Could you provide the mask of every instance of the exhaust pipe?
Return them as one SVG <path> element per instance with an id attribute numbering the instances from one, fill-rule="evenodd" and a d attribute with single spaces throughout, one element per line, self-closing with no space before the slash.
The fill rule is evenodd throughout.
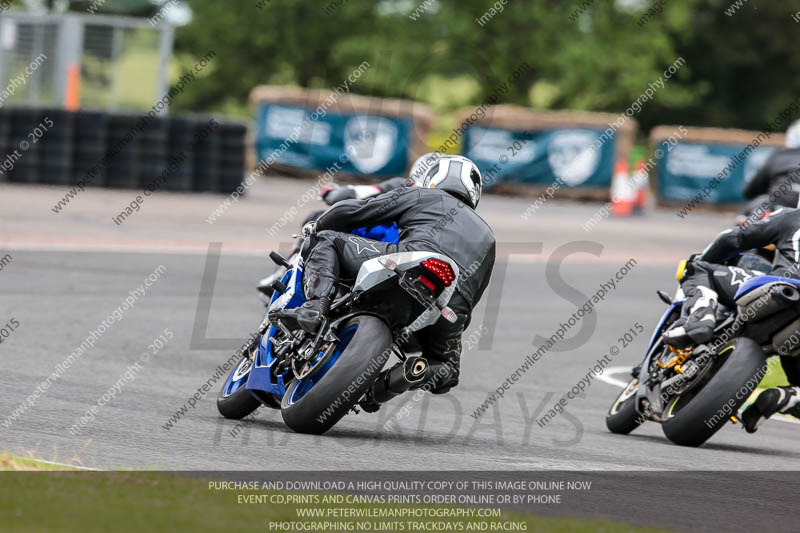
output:
<path id="1" fill-rule="evenodd" d="M 800 301 L 800 293 L 794 286 L 788 285 L 781 285 L 772 289 L 771 292 L 775 297 L 777 299 L 788 305 L 794 304 Z"/>
<path id="2" fill-rule="evenodd" d="M 376 381 L 372 388 L 372 399 L 382 404 L 407 391 L 412 387 L 422 382 L 427 377 L 429 366 L 427 360 L 422 357 L 411 357 L 389 369 L 383 372 Z"/>
<path id="3" fill-rule="evenodd" d="M 747 304 L 743 309 L 751 316 L 751 320 L 760 321 L 765 319 L 788 308 L 800 303 L 800 292 L 793 286 L 785 284 L 780 284 L 772 287 L 766 293 Z"/>

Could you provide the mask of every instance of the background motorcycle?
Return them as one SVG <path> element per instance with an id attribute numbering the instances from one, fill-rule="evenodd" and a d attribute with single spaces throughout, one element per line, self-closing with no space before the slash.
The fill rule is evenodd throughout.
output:
<path id="1" fill-rule="evenodd" d="M 456 315 L 447 305 L 455 289 L 459 271 L 455 262 L 441 254 L 417 251 L 393 253 L 363 262 L 353 286 L 340 285 L 328 317 L 316 334 L 291 329 L 279 320 L 272 325 L 267 318 L 270 311 L 299 307 L 304 302 L 302 253 L 295 254 L 290 263 L 273 251 L 269 256 L 286 270 L 282 280 L 274 284 L 274 290 L 257 338 L 242 354 L 241 360 L 225 381 L 217 401 L 219 412 L 227 418 L 242 419 L 261 405 L 281 410 L 283 421 L 296 432 L 323 434 L 359 403 L 367 411 L 376 411 L 380 404 L 423 382 L 434 370 L 423 357 L 408 357 L 405 352 L 414 348 L 414 332 L 434 323 L 441 317 L 454 323 Z M 393 355 L 400 362 L 387 370 L 381 371 Z"/>
<path id="2" fill-rule="evenodd" d="M 673 349 L 663 342 L 662 335 L 680 316 L 684 296 L 680 288 L 673 300 L 661 290 L 657 293 L 669 306 L 655 329 L 643 361 L 632 372 L 632 379 L 613 403 L 606 417 L 607 428 L 613 433 L 628 434 L 647 420 L 660 423 L 667 438 L 676 444 L 699 447 L 729 421 L 737 421 L 735 415 L 758 385 L 766 371 L 766 356 L 773 355 L 795 356 L 800 354 L 800 346 L 789 346 L 788 339 L 800 330 L 800 280 L 766 276 L 753 277 L 742 284 L 735 296 L 736 310 L 718 304 L 715 337 L 708 343 L 684 350 Z M 737 264 L 751 268 L 759 264 L 768 271 L 770 265 L 758 251 L 745 254 L 736 259 Z"/>

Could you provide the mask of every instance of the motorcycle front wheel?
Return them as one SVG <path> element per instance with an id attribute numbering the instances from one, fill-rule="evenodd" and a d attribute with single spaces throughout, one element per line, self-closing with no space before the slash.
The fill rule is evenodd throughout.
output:
<path id="1" fill-rule="evenodd" d="M 609 431 L 616 434 L 628 434 L 632 431 L 640 426 L 644 421 L 645 417 L 637 413 L 635 408 L 636 398 L 636 394 L 639 382 L 638 378 L 633 378 L 619 395 L 610 408 L 606 418 L 606 424 Z"/>
<path id="2" fill-rule="evenodd" d="M 225 418 L 239 420 L 249 415 L 260 406 L 261 402 L 248 391 L 245 386 L 252 367 L 252 358 L 244 355 L 228 376 L 221 389 L 217 398 L 217 404 L 218 410 Z M 247 350 L 250 354 L 258 346 L 257 341 Z"/>

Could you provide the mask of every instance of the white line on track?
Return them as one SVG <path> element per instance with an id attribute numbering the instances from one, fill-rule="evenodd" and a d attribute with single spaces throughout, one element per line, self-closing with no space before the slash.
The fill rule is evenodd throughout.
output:
<path id="1" fill-rule="evenodd" d="M 627 386 L 628 382 L 611 377 L 611 375 L 625 373 L 629 375 L 632 367 L 615 366 L 613 367 L 609 367 L 601 374 L 596 378 L 599 380 L 616 387 L 620 388 L 624 388 Z"/>

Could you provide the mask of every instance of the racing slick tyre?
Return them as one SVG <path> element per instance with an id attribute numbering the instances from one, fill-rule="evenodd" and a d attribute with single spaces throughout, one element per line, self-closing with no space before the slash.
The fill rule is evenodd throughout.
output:
<path id="1" fill-rule="evenodd" d="M 369 315 L 358 315 L 342 324 L 336 333 L 340 341 L 329 356 L 325 356 L 320 368 L 316 368 L 303 379 L 293 381 L 287 388 L 282 400 L 281 411 L 283 419 L 287 426 L 298 433 L 322 434 L 336 424 L 361 398 L 379 375 L 391 352 L 392 335 L 387 325 L 379 318 Z"/>
<path id="2" fill-rule="evenodd" d="M 633 378 L 619 395 L 610 408 L 606 418 L 606 424 L 609 431 L 616 434 L 628 434 L 639 426 L 644 422 L 645 418 L 637 413 L 635 408 L 636 398 L 636 394 L 639 382 L 638 378 Z"/>
<path id="3" fill-rule="evenodd" d="M 672 399 L 662 423 L 662 429 L 666 437 L 675 444 L 696 447 L 702 445 L 734 416 L 762 379 L 766 371 L 766 359 L 762 349 L 756 342 L 748 338 L 740 338 L 719 351 L 708 374 L 705 384 L 700 384 L 682 395 Z"/>
<path id="4" fill-rule="evenodd" d="M 218 410 L 225 418 L 239 420 L 249 415 L 262 404 L 245 386 L 252 367 L 252 358 L 243 355 L 239 362 L 230 373 L 219 393 L 217 399 Z M 247 351 L 251 353 L 258 345 L 258 339 Z"/>

